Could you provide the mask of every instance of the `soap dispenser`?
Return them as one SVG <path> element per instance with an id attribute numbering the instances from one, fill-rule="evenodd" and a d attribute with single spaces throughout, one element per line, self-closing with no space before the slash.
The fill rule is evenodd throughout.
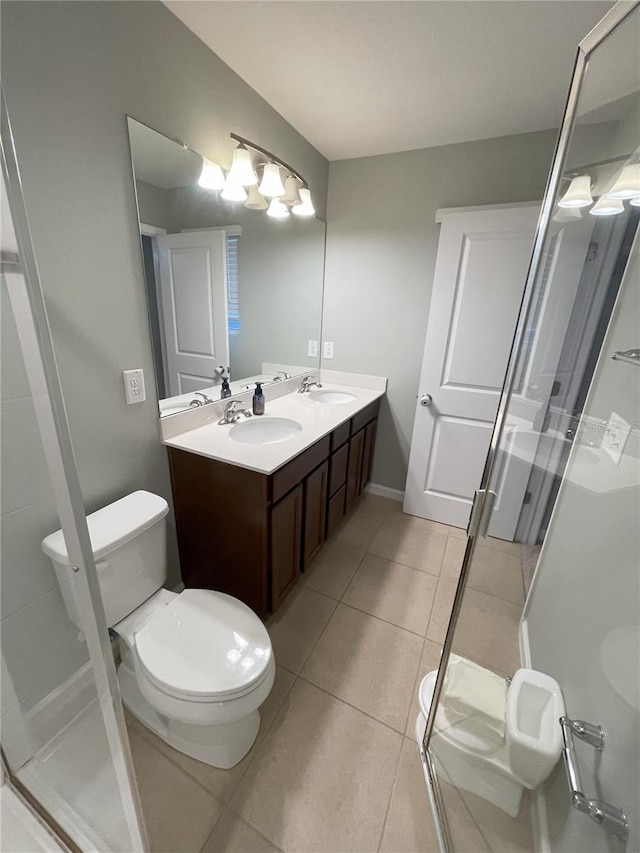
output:
<path id="1" fill-rule="evenodd" d="M 229 379 L 226 377 L 222 377 L 221 399 L 229 398 L 232 394 L 229 384 Z"/>
<path id="2" fill-rule="evenodd" d="M 261 383 L 257 382 L 254 394 L 252 400 L 253 415 L 263 415 L 265 410 L 265 397 L 261 387 Z"/>

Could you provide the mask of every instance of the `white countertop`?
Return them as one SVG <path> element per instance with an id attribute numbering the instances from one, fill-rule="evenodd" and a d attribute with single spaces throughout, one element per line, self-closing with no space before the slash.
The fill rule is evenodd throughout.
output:
<path id="1" fill-rule="evenodd" d="M 243 444 L 228 436 L 232 425 L 219 425 L 220 414 L 211 412 L 211 420 L 205 424 L 163 439 L 165 445 L 265 474 L 270 474 L 354 416 L 372 402 L 384 395 L 386 388 L 386 380 L 377 376 L 378 382 L 366 382 L 377 387 L 363 387 L 347 381 L 340 382 L 326 381 L 323 376 L 322 389 L 344 391 L 354 395 L 356 399 L 345 403 L 334 404 L 315 402 L 306 394 L 299 394 L 296 390 L 274 399 L 267 399 L 265 413 L 260 420 L 272 417 L 293 419 L 302 425 L 302 431 L 293 437 L 278 443 L 262 445 Z M 353 376 L 353 381 L 358 381 L 358 377 Z"/>

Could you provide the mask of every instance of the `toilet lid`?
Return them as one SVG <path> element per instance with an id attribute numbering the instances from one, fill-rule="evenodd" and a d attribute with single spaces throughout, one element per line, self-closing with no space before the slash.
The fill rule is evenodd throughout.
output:
<path id="1" fill-rule="evenodd" d="M 177 596 L 135 634 L 135 648 L 139 662 L 149 677 L 160 689 L 169 694 L 197 699 L 218 698 L 245 692 L 264 677 L 272 658 L 272 648 L 266 629 L 256 614 L 241 601 L 223 593 L 199 589 L 187 589 Z"/>

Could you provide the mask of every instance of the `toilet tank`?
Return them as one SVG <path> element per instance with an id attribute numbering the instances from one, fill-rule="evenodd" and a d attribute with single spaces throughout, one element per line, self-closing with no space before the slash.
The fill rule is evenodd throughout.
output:
<path id="1" fill-rule="evenodd" d="M 87 521 L 107 623 L 111 627 L 128 615 L 160 588 L 166 580 L 166 519 L 168 504 L 163 498 L 148 492 L 139 490 L 87 516 Z M 52 560 L 67 612 L 70 618 L 79 628 L 83 626 L 73 580 L 74 575 L 61 529 L 42 540 L 42 550 Z"/>

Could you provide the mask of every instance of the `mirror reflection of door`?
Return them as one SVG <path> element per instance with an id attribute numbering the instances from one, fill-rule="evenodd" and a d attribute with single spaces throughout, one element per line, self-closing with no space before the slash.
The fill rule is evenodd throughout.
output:
<path id="1" fill-rule="evenodd" d="M 168 396 L 175 396 L 200 390 L 214 384 L 215 369 L 220 366 L 226 369 L 229 363 L 226 264 L 226 236 L 223 229 L 158 236 L 156 240 L 166 359 L 165 369 L 168 381 Z"/>

